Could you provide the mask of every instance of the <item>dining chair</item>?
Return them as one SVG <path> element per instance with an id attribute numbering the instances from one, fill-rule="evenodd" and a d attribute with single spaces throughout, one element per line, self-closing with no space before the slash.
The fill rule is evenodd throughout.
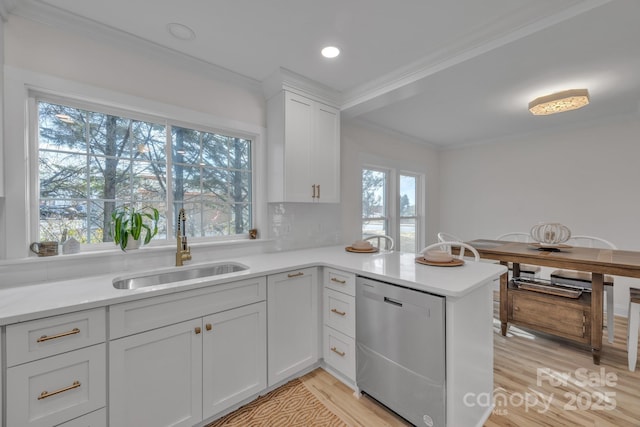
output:
<path id="1" fill-rule="evenodd" d="M 499 235 L 495 240 L 510 241 L 526 243 L 532 242 L 532 239 L 529 233 L 525 232 L 510 232 Z M 520 276 L 534 278 L 539 277 L 541 270 L 540 266 L 525 264 L 520 264 Z M 513 270 L 513 263 L 509 262 L 508 265 L 509 272 L 512 274 Z"/>
<path id="2" fill-rule="evenodd" d="M 443 232 L 439 232 L 437 235 L 439 243 L 440 242 L 450 242 L 448 241 L 457 242 L 463 242 L 463 239 L 462 239 L 455 235 L 449 233 Z"/>
<path id="3" fill-rule="evenodd" d="M 550 276 L 551 281 L 556 283 L 573 285 L 591 289 L 592 285 L 592 280 L 591 273 L 571 270 L 558 269 L 552 272 Z M 614 343 L 614 293 L 613 288 L 614 280 L 613 276 L 604 275 L 604 289 L 606 293 L 607 328 L 608 340 L 610 343 Z M 588 247 L 598 247 L 612 249 L 618 249 L 612 242 L 598 237 L 582 235 L 577 235 L 571 237 L 567 244 L 575 246 Z"/>
<path id="4" fill-rule="evenodd" d="M 375 235 L 364 238 L 363 240 L 369 241 L 373 241 L 375 240 L 377 242 L 375 246 L 380 249 L 384 249 L 392 252 L 395 246 L 393 238 L 387 235 Z M 384 248 L 381 247 L 381 241 L 384 241 Z"/>
<path id="5" fill-rule="evenodd" d="M 467 244 L 460 241 L 442 241 L 430 245 L 421 250 L 420 253 L 424 253 L 428 251 L 433 249 L 444 250 L 451 253 L 451 247 L 456 246 L 461 248 L 458 254 L 453 256 L 463 260 L 466 250 L 470 251 L 473 254 L 475 263 L 480 261 L 480 256 L 477 250 L 470 245 Z"/>

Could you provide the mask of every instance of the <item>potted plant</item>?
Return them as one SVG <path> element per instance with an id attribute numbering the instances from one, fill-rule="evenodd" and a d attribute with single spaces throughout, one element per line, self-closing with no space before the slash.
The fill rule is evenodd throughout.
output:
<path id="1" fill-rule="evenodd" d="M 111 227 L 111 233 L 115 244 L 119 245 L 122 250 L 139 248 L 144 230 L 144 244 L 148 244 L 153 237 L 157 234 L 158 230 L 159 211 L 155 208 L 151 207 L 145 207 L 138 209 L 131 206 L 122 206 L 114 210 L 111 215 L 112 220 Z"/>

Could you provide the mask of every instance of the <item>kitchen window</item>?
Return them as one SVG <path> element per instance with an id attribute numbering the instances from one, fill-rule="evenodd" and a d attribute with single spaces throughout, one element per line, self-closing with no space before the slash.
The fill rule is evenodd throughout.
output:
<path id="1" fill-rule="evenodd" d="M 186 231 L 189 236 L 213 238 L 247 235 L 253 223 L 252 166 L 252 141 L 242 137 L 175 123 L 160 117 L 139 117 L 135 114 L 46 99 L 36 99 L 38 168 L 38 235 L 40 241 L 49 240 L 59 241 L 72 237 L 85 244 L 96 244 L 113 240 L 109 232 L 111 213 L 115 207 L 123 205 L 152 206 L 160 210 L 159 232 L 154 240 L 171 238 L 175 232 L 172 225 L 178 209 L 185 208 L 188 218 Z"/>
<path id="2" fill-rule="evenodd" d="M 419 237 L 423 219 L 423 202 L 420 197 L 422 184 L 424 179 L 422 174 L 367 166 L 362 169 L 362 234 L 363 238 L 375 235 L 389 235 L 395 240 L 396 250 L 415 253 L 419 250 L 420 241 Z"/>

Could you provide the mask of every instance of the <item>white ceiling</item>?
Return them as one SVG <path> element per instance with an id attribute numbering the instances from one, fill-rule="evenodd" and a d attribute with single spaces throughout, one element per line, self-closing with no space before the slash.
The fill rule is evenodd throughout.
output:
<path id="1" fill-rule="evenodd" d="M 358 119 L 444 148 L 604 119 L 613 115 L 638 114 L 640 95 L 640 1 L 634 0 L 295 0 L 1 0 L 8 11 L 29 17 L 29 11 L 40 10 L 39 18 L 55 15 L 72 23 L 80 22 L 126 33 L 128 37 L 152 43 L 232 71 L 259 82 L 283 67 L 342 93 L 344 117 Z M 555 91 L 583 87 L 589 88 L 593 102 L 583 109 L 554 116 L 534 117 L 526 110 L 529 100 Z M 165 25 L 176 22 L 192 28 L 197 36 L 188 42 L 171 37 Z M 320 57 L 319 50 L 330 43 L 343 51 L 337 59 L 329 60 Z"/>

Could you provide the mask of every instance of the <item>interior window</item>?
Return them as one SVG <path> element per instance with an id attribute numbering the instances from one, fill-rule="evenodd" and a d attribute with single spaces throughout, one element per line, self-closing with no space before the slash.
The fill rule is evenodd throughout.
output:
<path id="1" fill-rule="evenodd" d="M 362 234 L 364 238 L 373 235 L 387 235 L 389 231 L 388 204 L 388 180 L 389 172 L 382 170 L 364 168 L 362 172 Z"/>
<path id="2" fill-rule="evenodd" d="M 187 231 L 190 235 L 211 237 L 247 234 L 252 225 L 252 177 L 251 140 L 172 125 L 165 120 L 140 120 L 124 115 L 112 114 L 39 100 L 37 104 L 38 129 L 39 239 L 61 241 L 72 236 L 82 243 L 99 243 L 113 241 L 109 231 L 111 213 L 117 206 L 130 205 L 137 207 L 151 206 L 160 210 L 159 233 L 154 239 L 165 239 L 174 232 L 166 218 L 175 218 L 175 213 L 167 210 L 185 207 L 189 218 Z"/>

